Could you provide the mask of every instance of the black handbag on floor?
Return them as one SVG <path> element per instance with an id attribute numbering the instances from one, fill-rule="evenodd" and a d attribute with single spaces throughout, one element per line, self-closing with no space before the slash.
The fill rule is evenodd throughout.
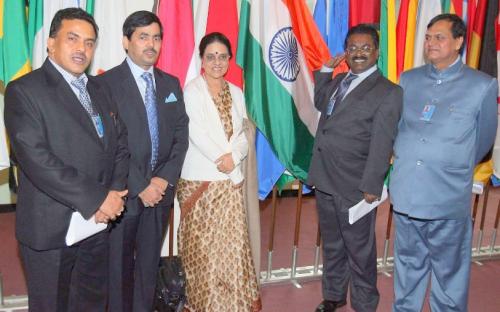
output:
<path id="1" fill-rule="evenodd" d="M 161 258 L 158 276 L 157 287 L 155 297 L 155 307 L 157 312 L 182 312 L 186 302 L 185 287 L 186 282 L 181 260 L 179 256 L 171 256 L 169 257 Z"/>
<path id="2" fill-rule="evenodd" d="M 174 218 L 174 210 L 172 206 L 169 221 L 169 255 L 171 256 L 161 258 L 158 272 L 158 277 L 155 295 L 155 311 L 162 312 L 182 312 L 187 301 L 185 291 L 186 280 L 180 256 L 173 256 Z"/>

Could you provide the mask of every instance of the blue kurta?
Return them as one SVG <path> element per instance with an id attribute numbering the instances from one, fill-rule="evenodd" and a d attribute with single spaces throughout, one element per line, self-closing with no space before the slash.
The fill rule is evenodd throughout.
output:
<path id="1" fill-rule="evenodd" d="M 493 144 L 497 128 L 497 102 L 498 86 L 495 79 L 485 74 L 470 68 L 459 60 L 445 70 L 440 71 L 430 64 L 405 72 L 401 77 L 401 85 L 404 90 L 403 112 L 394 148 L 394 170 L 391 176 L 390 191 L 395 211 L 417 218 L 426 219 L 460 219 L 470 214 L 470 208 L 473 170 L 475 166 L 485 155 Z M 435 110 L 430 117 L 424 110 Z"/>

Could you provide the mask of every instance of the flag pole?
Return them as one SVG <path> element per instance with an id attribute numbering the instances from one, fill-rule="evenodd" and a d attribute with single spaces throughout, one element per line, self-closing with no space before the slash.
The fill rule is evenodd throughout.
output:
<path id="1" fill-rule="evenodd" d="M 301 212 L 302 206 L 302 202 L 303 182 L 299 181 L 297 200 L 296 207 L 296 216 L 295 225 L 294 240 L 292 254 L 291 280 L 295 287 L 302 288 L 302 287 L 296 280 L 296 273 L 297 259 L 298 249 L 300 230 Z"/>
<path id="2" fill-rule="evenodd" d="M 267 265 L 266 280 L 269 280 L 271 278 L 272 264 L 272 255 L 274 247 L 274 242 L 275 226 L 276 220 L 277 198 L 277 186 L 275 185 L 273 186 L 272 195 L 272 215 L 271 220 L 269 240 L 268 249 L 268 260 Z"/>

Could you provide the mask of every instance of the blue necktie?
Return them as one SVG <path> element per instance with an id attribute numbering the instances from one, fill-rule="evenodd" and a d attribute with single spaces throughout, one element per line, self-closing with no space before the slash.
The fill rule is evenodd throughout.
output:
<path id="1" fill-rule="evenodd" d="M 100 121 L 99 115 L 94 109 L 91 101 L 90 96 L 86 88 L 86 84 L 83 75 L 78 78 L 72 81 L 71 84 L 78 89 L 79 93 L 79 100 L 81 104 L 87 112 L 91 118 L 98 134 L 100 138 L 102 138 L 102 124 Z M 99 120 L 99 124 L 95 123 L 98 118 Z"/>
<path id="2" fill-rule="evenodd" d="M 157 162 L 159 145 L 158 122 L 157 118 L 156 95 L 153 83 L 152 74 L 148 72 L 144 72 L 141 76 L 146 82 L 145 101 L 145 106 L 148 120 L 148 124 L 151 140 L 152 153 L 151 156 L 151 167 L 154 168 Z"/>
<path id="3" fill-rule="evenodd" d="M 351 83 L 354 79 L 358 77 L 357 75 L 353 74 L 349 74 L 341 81 L 340 86 L 339 86 L 335 95 L 330 98 L 327 108 L 327 114 L 329 117 L 332 113 L 334 109 L 334 107 L 336 103 L 340 103 L 344 97 Z"/>

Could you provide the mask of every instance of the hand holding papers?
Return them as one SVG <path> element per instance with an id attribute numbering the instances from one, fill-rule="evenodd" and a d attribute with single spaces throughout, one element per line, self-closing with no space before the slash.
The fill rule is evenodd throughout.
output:
<path id="1" fill-rule="evenodd" d="M 388 195 L 387 191 L 387 187 L 385 184 L 383 187 L 382 195 L 380 199 L 380 200 L 375 201 L 370 204 L 365 201 L 364 199 L 362 200 L 357 204 L 349 208 L 349 224 L 353 224 L 354 223 L 361 218 L 371 211 L 376 207 L 387 199 Z"/>
<path id="2" fill-rule="evenodd" d="M 96 223 L 93 215 L 89 220 L 85 220 L 81 214 L 77 212 L 73 212 L 68 230 L 66 236 L 65 240 L 68 247 L 78 242 L 102 231 L 107 228 L 107 223 Z"/>

